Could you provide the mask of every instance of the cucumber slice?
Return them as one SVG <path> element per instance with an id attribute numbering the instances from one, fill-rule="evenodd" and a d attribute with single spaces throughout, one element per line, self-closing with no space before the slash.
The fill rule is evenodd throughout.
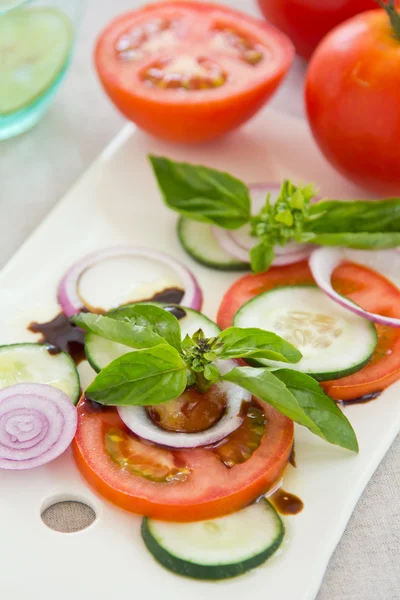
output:
<path id="1" fill-rule="evenodd" d="M 204 265 L 216 269 L 230 271 L 238 271 L 249 270 L 249 264 L 238 260 L 234 258 L 227 252 L 221 248 L 212 233 L 210 224 L 198 222 L 181 216 L 178 222 L 178 236 L 183 247 L 192 258 Z"/>
<path id="2" fill-rule="evenodd" d="M 132 352 L 133 348 L 114 342 L 105 339 L 92 333 L 87 333 L 85 340 L 85 351 L 88 361 L 94 370 L 98 372 L 117 358 L 128 352 Z M 206 337 L 212 337 L 218 335 L 220 328 L 212 321 L 197 311 L 174 304 L 156 303 L 151 303 L 165 308 L 175 314 L 179 319 L 182 335 L 182 340 L 187 334 L 191 335 L 201 328 L 204 332 Z M 111 313 L 116 311 L 110 311 Z"/>
<path id="3" fill-rule="evenodd" d="M 197 579 L 219 580 L 237 576 L 264 563 L 279 547 L 284 537 L 284 524 L 274 508 L 264 499 L 257 503 L 249 506 L 236 513 L 216 519 L 191 523 L 172 523 L 143 518 L 141 532 L 145 545 L 159 563 L 175 573 Z"/>
<path id="4" fill-rule="evenodd" d="M 72 358 L 65 352 L 59 351 L 49 344 L 23 343 L 0 346 L 0 389 L 21 383 L 38 383 L 51 385 L 65 392 L 75 405 L 80 395 L 80 385 L 78 373 Z"/>
<path id="5" fill-rule="evenodd" d="M 3 116 L 22 109 L 31 103 L 50 87 L 64 67 L 69 56 L 73 38 L 73 29 L 71 21 L 63 12 L 55 8 L 25 8 L 13 11 L 0 17 L 0 112 Z"/>
<path id="6" fill-rule="evenodd" d="M 319 381 L 341 378 L 359 370 L 370 360 L 377 343 L 377 333 L 373 323 L 353 314 L 333 301 L 316 286 L 308 285 L 286 286 L 273 289 L 253 298 L 241 307 L 234 317 L 234 325 L 238 327 L 258 327 L 276 333 L 297 347 L 304 356 L 296 365 L 262 359 L 247 361 L 255 365 L 289 368 L 309 374 Z"/>

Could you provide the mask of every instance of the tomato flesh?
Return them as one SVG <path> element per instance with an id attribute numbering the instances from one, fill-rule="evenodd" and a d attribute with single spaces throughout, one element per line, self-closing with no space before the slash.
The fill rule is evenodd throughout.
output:
<path id="1" fill-rule="evenodd" d="M 378 343 L 373 356 L 369 363 L 359 371 L 351 375 L 336 380 L 321 382 L 322 386 L 329 395 L 336 400 L 350 401 L 383 390 L 400 378 L 400 329 L 377 325 Z M 381 275 L 365 267 L 351 263 L 343 263 L 334 270 L 332 283 L 335 290 L 348 297 L 366 310 L 391 317 L 400 317 L 400 290 Z M 252 298 L 273 288 L 280 286 L 314 284 L 307 260 L 295 264 L 282 267 L 274 267 L 265 273 L 255 275 L 249 274 L 236 281 L 226 293 L 219 308 L 217 323 L 223 329 L 231 326 L 236 313 L 241 306 Z"/>
<path id="2" fill-rule="evenodd" d="M 133 474 L 155 482 L 182 481 L 186 480 L 190 473 L 190 469 L 183 464 L 179 464 L 172 452 L 152 445 L 146 445 L 134 435 L 117 427 L 105 427 L 104 432 L 104 441 L 106 451 L 115 464 Z"/>
<path id="3" fill-rule="evenodd" d="M 205 141 L 227 132 L 244 122 L 260 109 L 275 90 L 291 65 L 293 57 L 293 49 L 289 40 L 272 26 L 227 8 L 205 3 L 196 3 L 176 0 L 147 6 L 121 16 L 110 23 L 100 36 L 95 51 L 95 63 L 101 81 L 110 98 L 124 115 L 152 134 L 172 141 L 193 142 Z"/>
<path id="4" fill-rule="evenodd" d="M 271 487 L 281 475 L 288 461 L 292 449 L 294 430 L 292 421 L 264 403 L 254 400 L 254 405 L 263 412 L 266 420 L 265 432 L 257 449 L 253 448 L 251 454 L 246 461 L 228 468 L 212 448 L 199 448 L 180 450 L 167 450 L 145 443 L 129 433 L 114 408 L 95 408 L 89 400 L 82 398 L 78 405 L 78 428 L 73 444 L 74 453 L 78 467 L 90 485 L 108 500 L 126 510 L 159 519 L 174 521 L 194 521 L 212 518 L 233 512 L 247 505 Z M 143 453 L 135 446 L 136 455 L 147 456 L 144 473 L 138 474 L 111 455 L 105 444 L 105 433 L 110 430 L 124 433 L 143 446 Z M 162 481 L 154 481 L 154 472 L 147 478 L 153 455 L 155 464 L 177 468 L 186 471 L 180 481 L 175 478 L 165 481 L 165 472 Z M 247 437 L 254 442 L 253 432 Z M 162 451 L 169 454 L 157 454 Z"/>
<path id="5" fill-rule="evenodd" d="M 231 467 L 246 462 L 260 446 L 265 430 L 267 424 L 264 412 L 259 406 L 251 405 L 248 409 L 247 413 L 241 426 L 236 430 L 230 434 L 223 440 L 214 446 L 214 452 L 227 467 Z"/>
<path id="6" fill-rule="evenodd" d="M 217 386 L 213 386 L 205 393 L 201 393 L 193 388 L 187 390 L 178 398 L 174 400 L 148 408 L 147 413 L 156 425 L 165 430 L 176 432 L 192 433 L 204 431 L 208 429 L 220 420 L 226 410 L 227 400 L 226 394 Z"/>

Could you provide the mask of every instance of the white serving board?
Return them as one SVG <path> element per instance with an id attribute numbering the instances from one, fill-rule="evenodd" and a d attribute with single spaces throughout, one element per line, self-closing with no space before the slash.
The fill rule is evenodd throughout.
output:
<path id="1" fill-rule="evenodd" d="M 324 443 L 299 426 L 296 431 L 297 470 L 289 465 L 283 486 L 303 499 L 306 508 L 297 516 L 285 518 L 287 535 L 281 551 L 263 566 L 243 577 L 218 583 L 198 582 L 176 576 L 159 566 L 145 548 L 139 534 L 140 518 L 116 509 L 90 491 L 76 469 L 69 451 L 51 464 L 26 472 L 0 472 L 1 596 L 9 600 L 33 599 L 50 600 L 108 600 L 116 597 L 177 599 L 220 600 L 222 596 L 240 600 L 255 592 L 265 598 L 281 600 L 314 600 L 330 557 L 366 484 L 400 429 L 400 383 L 385 391 L 376 402 L 348 407 L 346 411 L 357 433 L 361 451 L 358 456 Z M 290 178 L 318 184 L 322 194 L 340 198 L 366 196 L 363 192 L 346 182 L 329 167 L 317 150 L 304 123 L 291 117 L 267 110 L 240 131 L 220 141 L 199 147 L 184 147 L 162 143 L 146 136 L 128 125 L 23 246 L 0 275 L 0 344 L 37 339 L 25 329 L 31 320 L 48 320 L 57 314 L 56 290 L 59 279 L 71 262 L 91 251 L 116 244 L 144 245 L 169 252 L 194 270 L 204 291 L 204 313 L 214 318 L 222 294 L 238 275 L 209 270 L 196 264 L 182 252 L 175 233 L 176 216 L 163 206 L 145 154 L 152 152 L 226 169 L 249 182 Z M 87 530 L 73 534 L 58 533 L 47 528 L 40 519 L 41 511 L 56 500 L 79 499 L 92 505 L 98 518 Z"/>

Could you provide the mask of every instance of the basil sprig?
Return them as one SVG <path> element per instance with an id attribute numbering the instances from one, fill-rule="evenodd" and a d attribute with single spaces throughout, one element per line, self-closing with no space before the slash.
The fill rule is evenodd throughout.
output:
<path id="1" fill-rule="evenodd" d="M 114 310 L 103 316 L 83 313 L 72 318 L 74 323 L 89 332 L 136 349 L 116 359 L 100 372 L 86 391 L 87 397 L 101 404 L 117 406 L 146 405 L 156 405 L 179 397 L 187 387 L 195 386 L 203 393 L 218 381 L 230 381 L 246 389 L 297 423 L 306 427 L 315 434 L 329 442 L 356 452 L 358 448 L 357 439 L 349 421 L 313 378 L 293 370 L 281 368 L 273 372 L 267 368 L 237 367 L 227 373 L 220 371 L 221 361 L 236 358 L 264 358 L 281 362 L 296 363 L 302 358 L 300 351 L 276 334 L 256 328 L 229 328 L 212 338 L 206 338 L 202 330 L 198 330 L 193 336 L 186 336 L 181 343 L 180 323 L 171 313 L 152 305 L 132 305 Z"/>
<path id="2" fill-rule="evenodd" d="M 274 247 L 285 245 L 291 241 L 330 246 L 342 246 L 358 249 L 385 249 L 400 246 L 400 198 L 372 201 L 355 201 L 323 200 L 311 203 L 317 192 L 312 185 L 300 187 L 287 180 L 283 182 L 278 198 L 272 206 L 268 194 L 265 204 L 257 215 L 251 216 L 250 193 L 248 187 L 241 181 L 227 173 L 201 166 L 178 162 L 158 156 L 149 156 L 161 192 L 168 207 L 191 219 L 210 223 L 226 229 L 236 229 L 246 224 L 250 224 L 255 243 L 249 254 L 249 258 L 253 272 L 267 271 L 275 256 Z"/>

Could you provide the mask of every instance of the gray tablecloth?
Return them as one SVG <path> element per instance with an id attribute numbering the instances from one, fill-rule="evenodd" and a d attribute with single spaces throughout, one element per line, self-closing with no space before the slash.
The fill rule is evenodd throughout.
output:
<path id="1" fill-rule="evenodd" d="M 89 0 L 83 21 L 71 70 L 48 115 L 35 129 L 20 137 L 0 144 L 0 264 L 4 264 L 29 234 L 123 125 L 123 120 L 112 107 L 101 90 L 92 67 L 92 49 L 96 34 L 112 16 L 143 3 L 137 0 Z M 400 600 L 400 439 L 398 438 L 367 487 L 331 560 L 317 600 Z M 305 65 L 298 62 L 285 84 L 274 99 L 274 107 L 303 116 L 302 95 L 302 79 Z M 257 15 L 256 0 L 224 0 L 229 4 Z M 75 600 L 85 600 L 80 598 L 78 587 Z M 297 600 L 280 598 L 277 600 Z"/>

